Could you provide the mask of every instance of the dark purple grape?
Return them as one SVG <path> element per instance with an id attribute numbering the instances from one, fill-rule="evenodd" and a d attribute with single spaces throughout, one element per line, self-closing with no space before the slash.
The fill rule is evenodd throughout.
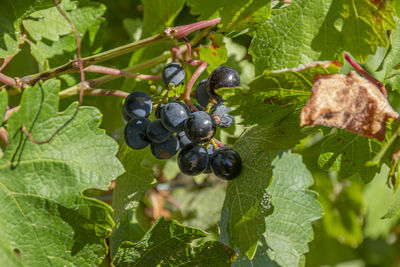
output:
<path id="1" fill-rule="evenodd" d="M 221 66 L 217 68 L 216 68 L 211 74 L 208 80 L 208 84 L 207 84 L 209 95 L 215 98 L 219 101 L 222 101 L 222 98 L 214 91 L 217 89 L 227 87 L 235 87 L 240 86 L 240 78 L 238 72 L 232 68 L 228 66 Z"/>
<path id="2" fill-rule="evenodd" d="M 217 119 L 217 127 L 222 128 L 227 128 L 231 126 L 233 124 L 234 120 L 234 116 L 233 116 L 227 113 L 231 111 L 231 109 L 227 106 L 223 105 L 223 103 L 218 103 L 220 104 L 214 105 L 211 109 L 211 113 L 215 115 L 219 118 L 219 123 Z"/>
<path id="3" fill-rule="evenodd" d="M 151 122 L 148 127 L 146 133 L 148 138 L 151 142 L 158 143 L 162 143 L 166 141 L 169 137 L 170 136 L 170 132 L 166 129 L 163 126 L 160 120 L 156 120 L 152 122 Z"/>
<path id="4" fill-rule="evenodd" d="M 207 85 L 208 80 L 206 79 L 201 80 L 196 87 L 196 99 L 201 106 L 205 107 L 208 105 L 209 101 L 209 96 L 208 92 Z"/>
<path id="5" fill-rule="evenodd" d="M 179 132 L 184 130 L 184 124 L 190 113 L 189 109 L 186 105 L 181 102 L 177 101 L 173 101 L 168 103 L 162 108 L 161 113 L 161 121 L 164 127 L 171 132 Z"/>
<path id="6" fill-rule="evenodd" d="M 194 143 L 203 143 L 207 142 L 211 140 L 215 134 L 216 130 L 216 123 L 213 117 L 209 114 L 203 111 L 198 111 L 191 114 L 185 122 L 184 128 L 186 136 Z"/>
<path id="7" fill-rule="evenodd" d="M 161 104 L 163 103 L 159 104 L 158 104 L 156 109 L 155 112 L 155 117 L 156 119 L 160 119 L 161 117 L 161 111 L 165 105 L 166 104 Z"/>
<path id="8" fill-rule="evenodd" d="M 168 86 L 171 82 L 175 87 L 182 83 L 184 81 L 185 75 L 185 71 L 179 63 L 173 62 L 168 64 L 164 67 L 164 68 L 162 72 L 162 79 L 164 83 Z"/>
<path id="9" fill-rule="evenodd" d="M 197 175 L 203 172 L 206 168 L 208 164 L 209 160 L 209 156 L 206 149 L 202 146 L 197 145 L 193 144 L 189 144 L 182 149 L 178 156 L 178 165 L 182 173 L 189 175 Z"/>
<path id="10" fill-rule="evenodd" d="M 184 131 L 177 133 L 177 135 L 176 135 L 179 141 L 180 147 L 182 148 L 189 144 L 193 143 L 192 142 L 186 135 Z"/>
<path id="11" fill-rule="evenodd" d="M 203 172 L 203 173 L 208 174 L 212 173 L 211 162 L 211 158 L 213 154 L 214 150 L 214 146 L 211 144 L 210 144 L 207 150 L 207 152 L 209 156 L 209 160 L 207 166 L 207 167 Z"/>
<path id="12" fill-rule="evenodd" d="M 211 165 L 215 175 L 220 178 L 227 180 L 231 180 L 237 177 L 241 173 L 242 169 L 242 161 L 239 154 L 231 148 L 225 147 L 221 147 L 215 150 L 211 158 Z"/>
<path id="13" fill-rule="evenodd" d="M 139 91 L 135 91 L 128 95 L 125 100 L 123 108 L 124 118 L 142 117 L 148 117 L 151 112 L 152 108 L 152 102 L 150 98 L 146 93 Z"/>
<path id="14" fill-rule="evenodd" d="M 151 151 L 154 156 L 158 159 L 168 159 L 172 157 L 176 154 L 179 149 L 179 144 L 178 140 L 175 136 L 171 134 L 167 140 L 168 141 L 166 141 L 162 143 L 151 143 Z"/>
<path id="15" fill-rule="evenodd" d="M 146 132 L 147 128 L 151 121 L 146 118 L 133 118 L 135 119 L 131 119 L 125 127 L 124 134 L 126 144 L 130 147 L 134 149 L 142 149 L 146 147 L 150 142 L 147 137 Z"/>

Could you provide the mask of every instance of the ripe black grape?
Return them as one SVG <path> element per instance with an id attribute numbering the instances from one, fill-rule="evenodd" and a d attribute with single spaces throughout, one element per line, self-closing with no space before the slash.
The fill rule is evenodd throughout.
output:
<path id="1" fill-rule="evenodd" d="M 184 174 L 189 175 L 197 175 L 204 171 L 207 167 L 209 160 L 209 156 L 206 149 L 202 146 L 197 145 L 193 144 L 189 144 L 182 149 L 178 156 L 178 164 L 180 169 Z"/>
<path id="2" fill-rule="evenodd" d="M 211 162 L 211 158 L 213 154 L 214 150 L 214 146 L 211 144 L 210 144 L 207 150 L 208 156 L 209 156 L 209 160 L 206 168 L 203 172 L 203 173 L 208 174 L 212 173 Z"/>
<path id="3" fill-rule="evenodd" d="M 149 140 L 155 143 L 160 143 L 164 142 L 169 138 L 170 134 L 170 132 L 166 129 L 162 125 L 160 120 L 156 120 L 152 122 L 151 122 L 148 127 L 146 133 Z"/>
<path id="4" fill-rule="evenodd" d="M 158 159 L 168 159 L 174 156 L 177 152 L 179 148 L 179 144 L 178 140 L 175 136 L 171 134 L 167 140 L 165 142 L 161 143 L 151 143 L 151 151 L 154 156 Z"/>
<path id="5" fill-rule="evenodd" d="M 207 86 L 208 79 L 202 79 L 204 80 L 200 81 L 196 87 L 196 91 L 195 89 L 196 95 L 196 99 L 201 106 L 205 107 L 208 105 L 209 101 L 209 96 Z"/>
<path id="6" fill-rule="evenodd" d="M 182 83 L 185 77 L 185 71 L 179 63 L 173 62 L 165 66 L 162 72 L 162 79 L 164 83 L 168 86 L 171 82 L 175 87 Z"/>
<path id="7" fill-rule="evenodd" d="M 198 111 L 191 114 L 190 115 L 185 122 L 184 128 L 187 137 L 194 143 L 204 143 L 212 139 L 215 134 L 216 130 L 216 123 L 213 117 L 209 114 L 203 111 Z"/>
<path id="8" fill-rule="evenodd" d="M 148 117 L 151 112 L 152 108 L 152 102 L 150 98 L 146 93 L 139 91 L 135 91 L 128 95 L 125 100 L 123 108 L 124 118 L 143 117 L 141 118 Z"/>
<path id="9" fill-rule="evenodd" d="M 240 78 L 238 72 L 232 68 L 227 66 L 221 66 L 217 68 L 211 73 L 211 74 L 208 80 L 208 85 L 209 95 L 221 101 L 223 99 L 214 91 L 217 89 L 225 87 L 235 87 L 240 86 Z"/>
<path id="10" fill-rule="evenodd" d="M 178 132 L 183 131 L 184 127 L 185 120 L 187 119 L 190 113 L 189 109 L 186 105 L 181 102 L 177 101 L 167 103 L 162 109 L 161 112 L 161 121 L 164 127 L 171 132 Z"/>
<path id="11" fill-rule="evenodd" d="M 211 165 L 215 175 L 220 178 L 227 180 L 231 180 L 237 177 L 241 173 L 242 167 L 242 161 L 239 154 L 231 148 L 225 147 L 220 147 L 214 152 L 211 158 Z"/>
<path id="12" fill-rule="evenodd" d="M 222 128 L 227 128 L 231 126 L 233 124 L 234 120 L 234 116 L 233 116 L 227 113 L 231 111 L 231 109 L 227 106 L 223 105 L 223 103 L 219 103 L 219 104 L 213 106 L 211 109 L 212 114 L 216 115 L 219 119 L 219 122 L 217 119 L 217 127 Z"/>
<path id="13" fill-rule="evenodd" d="M 125 128 L 124 133 L 125 141 L 127 145 L 134 149 L 142 149 L 146 147 L 150 142 L 147 137 L 146 132 L 147 128 L 151 121 L 146 118 L 134 118 L 129 121 Z"/>
<path id="14" fill-rule="evenodd" d="M 176 135 L 179 141 L 180 147 L 182 148 L 189 144 L 193 143 L 192 142 L 186 135 L 184 131 L 180 131 L 182 132 L 177 133 L 177 135 Z"/>

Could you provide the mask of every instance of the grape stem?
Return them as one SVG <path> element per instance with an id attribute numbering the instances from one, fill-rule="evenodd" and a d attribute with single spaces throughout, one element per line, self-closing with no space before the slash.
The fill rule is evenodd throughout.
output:
<path id="1" fill-rule="evenodd" d="M 215 150 L 214 148 L 215 151 L 216 147 L 222 147 L 226 146 L 225 144 L 215 138 L 212 138 L 211 142 L 214 146 Z"/>
<path id="2" fill-rule="evenodd" d="M 128 93 L 123 91 L 117 90 L 95 89 L 91 88 L 85 88 L 84 90 L 84 94 L 86 95 L 99 96 L 115 96 L 125 98 L 130 94 Z M 59 93 L 59 97 L 61 98 L 65 98 L 74 95 L 78 94 L 80 90 L 79 88 L 71 88 L 73 89 L 64 90 Z"/>
<path id="3" fill-rule="evenodd" d="M 195 70 L 187 84 L 185 88 L 184 95 L 184 100 L 185 102 L 193 112 L 198 111 L 197 107 L 191 103 L 190 98 L 191 90 L 194 84 L 207 67 L 207 62 L 206 62 L 202 60 L 195 60 L 191 59 L 191 53 L 192 51 L 191 44 L 185 36 L 182 40 L 185 41 L 187 49 L 186 62 L 193 66 L 197 66 L 199 67 Z"/>
<path id="4" fill-rule="evenodd" d="M 132 73 L 121 70 L 108 67 L 100 66 L 96 65 L 92 65 L 90 66 L 85 68 L 84 70 L 85 72 L 89 72 L 96 73 L 113 75 L 120 76 L 136 78 L 144 80 L 156 80 L 161 79 L 161 75 L 156 75 L 136 74 Z"/>
<path id="5" fill-rule="evenodd" d="M 344 51 L 344 56 L 347 62 L 358 72 L 371 82 L 376 85 L 383 95 L 387 98 L 387 93 L 386 89 L 382 83 L 373 77 L 366 71 L 356 62 L 345 52 Z"/>
<path id="6" fill-rule="evenodd" d="M 0 81 L 10 87 L 21 87 L 21 85 L 33 85 L 41 80 L 44 81 L 68 73 L 75 73 L 80 71 L 80 62 L 83 68 L 100 63 L 101 62 L 121 56 L 143 47 L 147 47 L 166 41 L 177 39 L 181 39 L 194 32 L 195 31 L 207 28 L 207 32 L 212 27 L 219 23 L 221 19 L 216 17 L 216 19 L 206 20 L 186 25 L 174 27 L 168 27 L 160 34 L 122 46 L 91 56 L 75 60 L 47 71 L 31 75 L 28 75 L 21 78 L 21 84 L 16 83 L 12 78 L 5 76 L 0 77 Z"/>

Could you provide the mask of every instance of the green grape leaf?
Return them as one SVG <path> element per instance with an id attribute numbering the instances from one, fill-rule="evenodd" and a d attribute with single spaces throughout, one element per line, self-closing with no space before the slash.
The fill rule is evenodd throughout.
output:
<path id="1" fill-rule="evenodd" d="M 269 1 L 255 0 L 246 1 L 242 0 L 229 1 L 229 0 L 214 1 L 210 0 L 199 1 L 193 0 L 188 0 L 187 3 L 191 8 L 191 13 L 195 15 L 200 15 L 198 20 L 212 19 L 210 18 L 222 17 L 220 31 L 227 32 L 233 31 L 238 32 L 262 23 L 262 22 L 270 17 L 271 11 Z"/>
<path id="2" fill-rule="evenodd" d="M 8 208 L 0 211 L 0 218 L 2 243 L 18 253 L 26 266 L 62 266 L 66 265 L 91 266 L 99 264 L 106 255 L 107 251 L 105 240 L 111 233 L 114 223 L 111 217 L 111 208 L 104 203 L 85 196 L 84 189 L 94 188 L 107 190 L 111 180 L 123 172 L 122 166 L 116 157 L 117 143 L 98 129 L 102 115 L 93 107 L 82 107 L 75 117 L 71 119 L 77 108 L 77 103 L 72 104 L 63 113 L 58 113 L 58 94 L 60 85 L 58 81 L 52 80 L 42 85 L 38 84 L 34 87 L 25 89 L 21 101 L 19 111 L 11 115 L 7 122 L 9 138 L 9 144 L 0 163 L 1 205 Z M 34 144 L 21 130 L 23 124 L 37 141 L 46 140 L 62 127 L 50 142 L 40 145 Z"/>
<path id="3" fill-rule="evenodd" d="M 236 257 L 236 253 L 228 247 L 217 241 L 209 241 L 200 245 L 195 247 L 191 245 L 193 240 L 207 236 L 207 234 L 201 230 L 181 225 L 174 221 L 165 221 L 162 217 L 155 222 L 151 228 L 138 243 L 126 242 L 122 243 L 114 260 L 114 265 L 118 267 L 127 266 L 167 266 L 190 265 L 201 266 L 205 265 L 210 266 L 230 266 Z"/>
<path id="4" fill-rule="evenodd" d="M 224 43 L 223 35 L 221 34 L 213 34 L 209 35 L 209 37 L 212 41 L 210 46 L 201 46 L 199 49 L 199 55 L 200 59 L 206 61 L 208 65 L 207 66 L 207 72 L 210 74 L 215 69 L 219 66 L 223 64 L 227 61 L 227 50 Z"/>
<path id="5" fill-rule="evenodd" d="M 173 22 L 178 14 L 179 14 L 185 3 L 185 0 L 176 0 L 172 1 L 158 0 L 140 0 L 143 4 L 143 13 L 144 11 L 143 20 L 143 37 L 148 37 L 148 36 L 160 33 L 168 26 L 172 26 Z"/>
<path id="6" fill-rule="evenodd" d="M 400 21 L 398 21 L 396 29 L 393 30 L 391 34 L 391 45 L 384 59 L 383 66 L 384 78 L 383 82 L 386 84 L 391 83 L 392 88 L 400 93 L 400 75 L 399 71 L 400 65 Z"/>
<path id="7" fill-rule="evenodd" d="M 286 69 L 275 71 L 266 71 L 261 75 L 255 78 L 249 85 L 249 89 L 228 98 L 230 105 L 238 107 L 231 113 L 235 115 L 240 115 L 243 119 L 243 124 L 250 125 L 256 124 L 263 125 L 278 121 L 294 111 L 297 113 L 307 102 L 310 96 L 314 78 L 318 74 L 338 73 L 340 69 L 337 62 L 328 61 L 326 62 L 315 62 L 308 65 L 290 69 Z"/>
<path id="8" fill-rule="evenodd" d="M 2 0 L 0 4 L 0 58 L 5 58 L 17 54 L 20 50 L 19 46 L 22 42 L 21 35 L 22 37 L 22 32 L 20 28 L 22 19 L 31 13 L 54 5 L 54 1 L 50 0 Z"/>
<path id="9" fill-rule="evenodd" d="M 387 42 L 386 31 L 394 28 L 394 9 L 391 1 L 380 2 L 375 4 L 368 0 L 334 1 L 296 0 L 287 8 L 272 10 L 271 19 L 266 21 L 252 33 L 253 38 L 249 53 L 253 56 L 257 75 L 266 69 L 272 70 L 295 67 L 301 64 L 307 64 L 316 60 L 329 60 L 342 58 L 343 49 L 349 52 L 358 60 L 364 62 L 370 54 L 374 54 L 378 46 L 386 46 Z"/>
<path id="10" fill-rule="evenodd" d="M 271 184 L 267 189 L 267 193 L 271 195 L 274 206 L 274 212 L 265 218 L 266 226 L 266 231 L 264 235 L 269 248 L 268 253 L 270 258 L 281 266 L 300 266 L 305 260 L 304 254 L 309 251 L 307 243 L 313 239 L 313 231 L 311 222 L 316 220 L 322 217 L 322 209 L 320 205 L 316 200 L 316 194 L 307 189 L 314 184 L 313 177 L 303 163 L 300 155 L 293 154 L 289 152 L 285 152 L 280 157 L 276 157 L 272 162 L 273 172 L 273 178 Z"/>
<path id="11" fill-rule="evenodd" d="M 367 167 L 364 165 L 369 161 L 371 161 L 381 148 L 381 143 L 374 139 L 369 139 L 341 129 L 335 129 L 334 132 L 326 136 L 321 146 L 321 153 L 318 160 L 318 163 L 321 168 L 327 170 L 333 170 L 338 171 L 338 175 L 342 178 L 348 178 L 356 174 L 366 183 L 370 182 L 379 170 L 382 162 L 378 165 Z"/>
<path id="12" fill-rule="evenodd" d="M 269 196 L 266 191 L 272 177 L 271 161 L 268 157 L 268 152 L 259 140 L 264 138 L 258 135 L 259 128 L 251 130 L 243 136 L 235 146 L 235 150 L 240 154 L 243 164 L 243 168 L 241 174 L 235 179 L 229 182 L 222 212 L 221 220 L 219 224 L 220 229 L 224 236 L 223 241 L 233 248 L 238 248 L 241 254 L 246 255 L 250 258 L 254 256 L 260 236 L 265 232 L 265 224 L 264 217 L 271 212 L 272 209 Z"/>
<path id="13" fill-rule="evenodd" d="M 0 90 L 0 126 L 3 122 L 3 119 L 5 114 L 7 110 L 8 100 L 8 95 L 6 90 Z"/>
<path id="14" fill-rule="evenodd" d="M 144 233 L 143 229 L 136 217 L 136 210 L 145 193 L 154 186 L 155 180 L 153 176 L 153 172 L 151 168 L 146 168 L 143 163 L 149 155 L 148 149 L 140 150 L 134 150 L 123 144 L 119 153 L 119 157 L 125 168 L 125 173 L 116 179 L 113 199 L 114 219 L 117 225 L 117 226 L 111 238 L 111 246 L 112 256 L 114 256 L 118 249 L 122 241 L 136 241 L 140 239 Z"/>
<path id="15" fill-rule="evenodd" d="M 265 217 L 273 211 L 270 202 L 270 198 L 267 192 L 267 188 L 272 177 L 272 173 L 270 155 L 272 151 L 268 150 L 279 150 L 291 148 L 304 136 L 298 131 L 289 130 L 280 126 L 276 127 L 270 125 L 263 127 L 258 126 L 251 129 L 239 139 L 238 143 L 234 147 L 241 157 L 243 162 L 243 169 L 239 177 L 229 182 L 224 203 L 221 221 L 219 225 L 221 232 L 225 233 L 223 240 L 232 247 L 238 248 L 241 254 L 253 258 L 259 239 L 266 229 L 265 222 Z M 286 123 L 290 124 L 290 120 Z"/>
<path id="16" fill-rule="evenodd" d="M 22 21 L 24 27 L 34 42 L 30 42 L 31 52 L 37 61 L 43 65 L 46 59 L 53 59 L 53 64 L 63 64 L 68 58 L 72 58 L 75 54 L 77 47 L 76 40 L 71 27 L 66 20 L 61 14 L 56 7 L 51 7 L 46 9 L 34 12 Z M 64 0 L 60 5 L 67 15 L 78 32 L 81 36 L 82 50 L 83 55 L 98 50 L 101 45 L 98 39 L 101 26 L 104 22 L 102 16 L 105 12 L 106 8 L 103 4 L 86 2 L 76 3 L 69 0 Z"/>

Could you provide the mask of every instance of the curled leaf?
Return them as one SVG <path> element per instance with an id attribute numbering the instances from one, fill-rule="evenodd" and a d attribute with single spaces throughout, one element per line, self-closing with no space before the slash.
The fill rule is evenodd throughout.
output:
<path id="1" fill-rule="evenodd" d="M 344 129 L 364 136 L 368 138 L 376 138 L 381 141 L 384 139 L 386 130 L 385 124 L 388 118 L 398 118 L 399 114 L 392 108 L 387 100 L 376 86 L 366 79 L 361 77 L 353 71 L 346 75 L 338 74 L 318 75 L 313 85 L 311 98 L 301 111 L 300 120 L 300 126 L 307 125 L 322 125 Z"/>

